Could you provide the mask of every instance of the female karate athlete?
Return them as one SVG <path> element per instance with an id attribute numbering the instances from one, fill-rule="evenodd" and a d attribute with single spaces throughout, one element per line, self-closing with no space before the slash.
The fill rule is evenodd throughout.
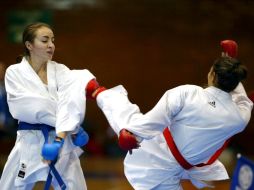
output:
<path id="1" fill-rule="evenodd" d="M 222 41 L 221 45 L 224 50 L 223 55 L 214 62 L 208 74 L 208 87 L 204 88 L 194 85 L 182 85 L 167 91 L 152 110 L 145 114 L 141 113 L 138 106 L 131 103 L 128 99 L 126 90 L 120 86 L 101 92 L 97 97 L 98 106 L 102 109 L 110 124 L 119 137 L 119 145 L 124 149 L 129 150 L 134 149 L 131 155 L 130 151 L 125 158 L 124 165 L 125 174 L 128 180 L 135 190 L 178 190 L 182 189 L 180 181 L 183 179 L 189 179 L 196 187 L 201 188 L 208 185 L 204 181 L 221 180 L 228 179 L 228 174 L 222 163 L 217 160 L 218 157 L 228 141 L 232 136 L 243 131 L 249 121 L 253 104 L 248 98 L 241 82 L 247 75 L 247 69 L 235 58 L 237 54 L 237 45 L 233 40 Z"/>
<path id="2" fill-rule="evenodd" d="M 88 70 L 70 70 L 65 65 L 52 61 L 55 49 L 54 40 L 54 34 L 51 28 L 47 24 L 41 23 L 35 23 L 26 27 L 23 33 L 23 43 L 25 51 L 20 63 L 9 66 L 6 72 L 5 79 L 9 109 L 13 117 L 19 121 L 19 126 L 15 145 L 10 154 L 4 168 L 0 183 L 1 190 L 28 190 L 33 188 L 36 182 L 41 181 L 47 181 L 44 189 L 49 189 L 52 180 L 53 189 L 85 190 L 87 188 L 80 162 L 79 157 L 82 152 L 81 146 L 85 145 L 88 139 L 87 135 L 80 126 L 83 120 L 85 113 L 85 101 L 75 103 L 77 99 L 85 100 L 91 96 L 92 88 L 97 85 L 95 78 Z M 44 162 L 43 159 L 52 161 L 49 168 L 48 162 Z"/>

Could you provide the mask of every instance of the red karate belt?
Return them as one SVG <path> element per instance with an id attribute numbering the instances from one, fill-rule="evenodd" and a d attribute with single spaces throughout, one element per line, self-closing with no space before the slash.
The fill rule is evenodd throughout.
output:
<path id="1" fill-rule="evenodd" d="M 167 144 L 171 151 L 173 155 L 177 161 L 184 169 L 188 170 L 195 166 L 198 167 L 207 166 L 205 165 L 210 165 L 215 162 L 222 152 L 227 146 L 230 140 L 231 139 L 226 140 L 221 148 L 216 151 L 211 157 L 208 161 L 207 163 L 202 163 L 195 165 L 190 164 L 182 155 L 178 149 L 174 141 L 170 131 L 168 127 L 163 131 L 163 134 L 167 143 Z"/>

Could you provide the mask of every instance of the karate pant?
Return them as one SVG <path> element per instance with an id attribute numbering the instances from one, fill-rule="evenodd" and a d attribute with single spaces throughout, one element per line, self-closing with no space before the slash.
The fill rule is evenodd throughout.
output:
<path id="1" fill-rule="evenodd" d="M 227 173 L 224 167 L 218 160 L 211 165 L 200 167 L 195 167 L 189 170 L 185 170 L 181 167 L 172 154 L 164 138 L 163 134 L 161 134 L 152 139 L 148 140 L 143 140 L 139 149 L 134 149 L 132 154 L 127 154 L 124 161 L 124 169 L 125 175 L 128 180 L 134 189 L 137 190 L 182 190 L 181 181 L 183 179 L 188 179 L 198 188 L 202 188 L 210 185 L 203 182 L 207 181 L 220 180 L 228 179 Z"/>
<path id="2" fill-rule="evenodd" d="M 65 169 L 65 173 L 61 176 L 67 187 L 67 190 L 86 190 L 87 188 L 84 176 L 81 167 L 79 159 L 71 159 L 67 165 Z M 8 160 L 3 171 L 0 183 L 1 190 L 32 190 L 36 183 L 32 183 L 21 186 L 15 186 L 15 180 L 17 175 L 19 160 L 15 156 L 12 160 Z M 52 186 L 53 186 L 55 190 L 60 190 L 60 188 L 57 182 L 53 176 Z M 35 174 L 39 176 L 39 173 Z"/>

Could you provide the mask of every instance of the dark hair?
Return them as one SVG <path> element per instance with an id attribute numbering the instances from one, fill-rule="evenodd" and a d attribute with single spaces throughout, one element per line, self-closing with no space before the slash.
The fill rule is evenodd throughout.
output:
<path id="1" fill-rule="evenodd" d="M 228 92 L 234 90 L 239 83 L 241 81 L 247 77 L 247 69 L 244 65 L 243 66 L 239 60 L 229 57 L 221 57 L 215 61 L 213 65 L 213 70 L 215 73 L 216 80 L 215 85 L 222 90 Z"/>
<path id="2" fill-rule="evenodd" d="M 29 51 L 26 47 L 25 42 L 27 41 L 33 43 L 34 39 L 35 39 L 37 30 L 41 28 L 42 27 L 46 27 L 52 30 L 52 29 L 49 25 L 45 23 L 38 22 L 36 23 L 29 24 L 28 27 L 27 25 L 23 32 L 22 41 L 24 49 L 24 51 L 22 55 L 20 55 L 16 58 L 16 62 L 18 63 L 22 61 L 23 56 L 30 56 L 30 52 Z"/>

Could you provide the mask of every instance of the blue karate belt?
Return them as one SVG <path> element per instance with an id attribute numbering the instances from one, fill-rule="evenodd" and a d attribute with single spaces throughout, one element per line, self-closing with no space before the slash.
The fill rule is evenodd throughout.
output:
<path id="1" fill-rule="evenodd" d="M 49 131 L 55 130 L 55 128 L 48 125 L 42 124 L 31 124 L 23 122 L 19 122 L 18 130 L 41 130 L 43 134 L 45 140 L 44 144 L 48 142 Z M 66 189 L 66 186 L 60 175 L 56 169 L 55 166 L 56 160 L 54 161 L 52 161 L 49 166 L 50 168 L 49 172 L 44 189 L 45 190 L 49 190 L 52 180 L 52 175 L 53 174 L 55 177 L 61 189 L 64 190 Z"/>

